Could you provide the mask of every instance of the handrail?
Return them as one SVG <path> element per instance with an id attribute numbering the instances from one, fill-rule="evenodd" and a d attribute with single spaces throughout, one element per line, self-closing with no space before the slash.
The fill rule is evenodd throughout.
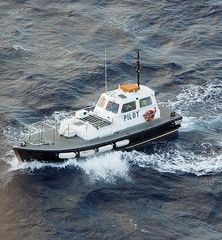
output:
<path id="1" fill-rule="evenodd" d="M 169 103 L 170 102 L 158 102 L 158 106 L 163 107 L 167 107 L 165 108 L 171 109 L 171 107 Z"/>
<path id="2" fill-rule="evenodd" d="M 56 137 L 57 123 L 54 124 L 56 125 L 51 125 L 45 122 L 41 121 L 34 123 L 29 125 L 28 130 L 28 136 L 24 137 L 25 142 L 27 142 L 32 145 L 37 145 L 54 144 L 55 142 Z M 53 136 L 50 137 L 52 138 L 47 140 L 47 139 L 44 135 L 45 132 L 51 132 L 49 133 Z"/>

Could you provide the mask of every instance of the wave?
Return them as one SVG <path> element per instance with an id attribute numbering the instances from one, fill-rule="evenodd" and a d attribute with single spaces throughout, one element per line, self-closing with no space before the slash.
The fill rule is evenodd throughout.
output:
<path id="1" fill-rule="evenodd" d="M 222 94 L 221 96 L 222 88 L 222 82 L 218 79 L 213 79 L 210 83 L 201 85 L 188 84 L 183 86 L 181 91 L 178 95 L 175 100 L 171 101 L 170 104 L 174 109 L 184 115 L 189 116 L 211 116 L 209 115 L 217 116 L 221 114 L 222 112 Z"/>
<path id="2" fill-rule="evenodd" d="M 182 131 L 200 130 L 206 132 L 222 133 L 222 88 L 222 82 L 218 79 L 214 79 L 208 84 L 198 85 L 190 84 L 184 85 L 181 92 L 179 93 L 173 101 L 168 101 L 173 110 L 179 113 L 183 116 Z"/>

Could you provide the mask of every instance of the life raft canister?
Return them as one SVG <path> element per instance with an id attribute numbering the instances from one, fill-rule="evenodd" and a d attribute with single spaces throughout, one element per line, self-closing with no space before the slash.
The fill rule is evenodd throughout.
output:
<path id="1" fill-rule="evenodd" d="M 152 109 L 147 111 L 144 116 L 145 120 L 148 122 L 150 122 L 154 120 L 156 111 L 156 109 L 155 107 L 153 111 Z"/>

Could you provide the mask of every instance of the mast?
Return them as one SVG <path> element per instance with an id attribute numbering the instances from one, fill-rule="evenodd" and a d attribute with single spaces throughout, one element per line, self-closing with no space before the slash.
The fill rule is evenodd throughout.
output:
<path id="1" fill-rule="evenodd" d="M 105 64 L 104 62 L 105 66 L 105 92 L 107 92 L 107 72 L 106 59 L 106 47 L 105 50 Z"/>
<path id="2" fill-rule="evenodd" d="M 140 73 L 141 69 L 139 57 L 139 51 L 138 49 L 137 56 L 136 66 L 137 80 L 137 84 L 139 88 L 140 85 Z"/>

